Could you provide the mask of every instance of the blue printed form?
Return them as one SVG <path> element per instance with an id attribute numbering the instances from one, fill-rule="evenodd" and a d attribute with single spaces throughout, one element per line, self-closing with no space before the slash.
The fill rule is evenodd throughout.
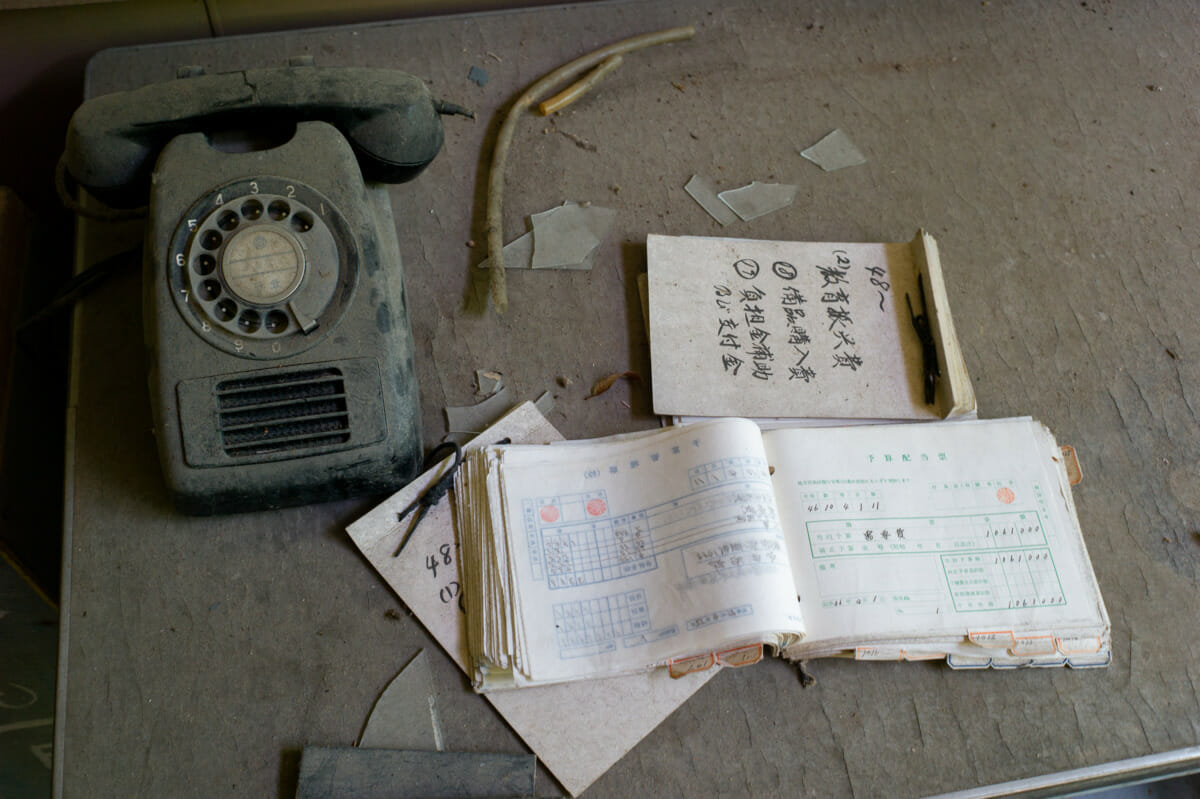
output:
<path id="1" fill-rule="evenodd" d="M 787 551 L 759 429 L 750 421 L 730 419 L 661 431 L 543 447 L 487 447 L 466 467 L 471 475 L 484 472 L 491 507 L 501 509 L 489 546 L 471 558 L 495 597 L 506 597 L 481 610 L 471 651 L 482 652 L 482 683 L 489 687 L 505 681 L 542 683 L 640 670 L 688 655 L 758 642 L 781 648 L 798 639 L 803 630 Z"/>
<path id="2" fill-rule="evenodd" d="M 760 430 L 751 420 L 729 418 L 604 439 L 537 446 L 484 446 L 464 462 L 457 507 L 462 541 L 468 636 L 477 688 L 487 690 L 619 674 L 685 659 L 708 663 L 710 654 L 762 643 L 793 659 L 846 654 L 862 659 L 947 658 L 953 666 L 1103 666 L 1110 657 L 1110 625 L 1077 519 L 1059 447 L 1046 427 L 1027 419 Z"/>

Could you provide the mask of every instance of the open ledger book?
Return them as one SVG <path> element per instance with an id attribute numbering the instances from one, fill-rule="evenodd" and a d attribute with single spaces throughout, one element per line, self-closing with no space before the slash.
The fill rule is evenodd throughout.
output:
<path id="1" fill-rule="evenodd" d="M 1109 661 L 1109 622 L 1080 531 L 1060 450 L 1049 431 L 1031 419 L 762 431 L 749 420 L 731 418 L 589 441 L 481 447 L 465 459 L 456 486 L 469 652 L 476 689 L 490 690 L 629 673 L 674 663 L 743 663 L 764 645 L 791 659 L 838 655 L 870 659 L 946 658 L 953 666 L 1101 666 Z"/>

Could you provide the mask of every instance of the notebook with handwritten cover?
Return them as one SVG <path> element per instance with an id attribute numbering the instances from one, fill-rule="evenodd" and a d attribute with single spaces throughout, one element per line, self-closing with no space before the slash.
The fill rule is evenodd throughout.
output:
<path id="1" fill-rule="evenodd" d="M 742 239 L 652 235 L 647 237 L 649 328 L 654 412 L 688 422 L 703 417 L 737 416 L 755 418 L 763 427 L 851 421 L 930 421 L 974 415 L 975 399 L 954 329 L 936 241 L 921 230 L 911 242 L 862 244 L 765 241 Z"/>
<path id="2" fill-rule="evenodd" d="M 476 688 L 485 691 L 617 675 L 665 666 L 678 670 L 754 662 L 763 648 L 794 659 L 824 656 L 897 659 L 945 658 L 954 666 L 1096 666 L 1109 661 L 1109 622 L 1079 526 L 1060 450 L 1047 428 L 1030 419 L 762 430 L 750 420 L 730 418 L 602 439 L 536 446 L 486 445 L 469 454 L 458 477 L 456 509 L 465 597 L 468 664 Z"/>

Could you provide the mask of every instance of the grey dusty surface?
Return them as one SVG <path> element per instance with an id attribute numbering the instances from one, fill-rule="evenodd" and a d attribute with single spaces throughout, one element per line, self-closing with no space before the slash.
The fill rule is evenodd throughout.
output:
<path id="1" fill-rule="evenodd" d="M 920 226 L 937 236 L 958 333 L 984 418 L 1032 414 L 1079 451 L 1085 480 L 1074 490 L 1082 527 L 1113 624 L 1113 662 L 1107 670 L 956 673 L 936 664 L 812 662 L 816 686 L 802 690 L 794 670 L 778 661 L 720 674 L 595 784 L 586 796 L 920 796 L 1200 744 L 1200 614 L 1196 614 L 1200 551 L 1200 282 L 1197 278 L 1200 193 L 1200 8 L 1183 3 L 1029 2 L 882 4 L 877 3 L 611 3 L 114 50 L 93 60 L 90 95 L 174 77 L 176 65 L 201 63 L 211 71 L 282 64 L 290 55 L 313 54 L 318 64 L 396 67 L 423 77 L 438 96 L 474 108 L 478 121 L 448 117 L 446 149 L 417 181 L 391 188 L 417 348 L 426 446 L 440 440 L 443 406 L 473 403 L 475 369 L 499 370 L 516 396 L 558 395 L 550 420 L 570 439 L 653 426 L 646 382 L 622 381 L 601 397 L 582 400 L 596 378 L 631 369 L 648 376 L 648 353 L 636 288 L 648 232 L 824 241 L 907 241 Z M 521 753 L 525 749 L 356 552 L 342 530 L 373 504 L 366 499 L 272 513 L 188 520 L 171 511 L 156 462 L 142 359 L 139 275 L 122 276 L 90 296 L 77 312 L 66 602 L 66 679 L 59 689 L 63 796 L 292 796 L 302 746 L 352 744 L 378 693 L 419 648 L 429 653 L 447 750 Z M 505 104 L 544 73 L 586 51 L 632 34 L 694 22 L 695 40 L 634 54 L 593 93 L 555 117 L 523 119 L 508 162 L 505 241 L 517 238 L 528 215 L 573 199 L 617 210 L 591 271 L 511 271 L 509 312 L 504 317 L 472 311 L 480 290 L 484 203 L 489 148 Z M 720 191 L 758 181 L 797 185 L 792 206 L 722 229 L 682 188 L 698 172 Z M 799 153 L 835 127 L 851 138 L 867 163 L 827 174 Z M 83 230 L 87 264 L 138 241 L 138 224 Z M 485 87 L 467 80 L 471 65 L 487 68 Z M 555 790 L 543 771 L 538 790 Z"/>

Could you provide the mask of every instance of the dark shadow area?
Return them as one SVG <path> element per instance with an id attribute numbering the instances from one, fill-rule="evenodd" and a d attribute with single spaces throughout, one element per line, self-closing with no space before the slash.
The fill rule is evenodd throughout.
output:
<path id="1" fill-rule="evenodd" d="M 279 799 L 294 799 L 297 792 L 302 754 L 302 749 L 286 749 L 281 752 L 280 759 L 278 787 L 278 793 Z"/>
<path id="2" fill-rule="evenodd" d="M 0 796 L 38 799 L 51 796 L 51 758 L 53 735 L 52 719 L 55 703 L 55 663 L 58 635 L 55 611 L 4 559 L 0 558 L 0 619 L 0 705 Z"/>
<path id="3" fill-rule="evenodd" d="M 17 338 L 13 355 L 12 381 L 0 474 L 0 540 L 46 595 L 58 597 L 60 573 L 66 411 L 70 330 L 70 313 L 64 311 Z M 60 231 L 71 224 L 69 214 L 53 214 L 53 222 L 35 221 L 20 316 L 23 320 L 45 305 L 70 275 L 72 240 Z"/>
<path id="4" fill-rule="evenodd" d="M 74 217 L 59 202 L 54 185 L 55 166 L 62 151 L 68 120 L 83 96 L 86 65 L 93 54 L 106 46 L 145 38 L 150 21 L 139 22 L 129 8 L 56 8 L 0 11 L 0 71 L 0 148 L 9 155 L 0 164 L 0 184 L 12 188 L 30 210 L 29 252 L 18 319 L 26 319 L 46 305 L 73 274 Z M 43 592 L 56 599 L 59 592 L 63 506 L 65 423 L 68 383 L 71 312 L 69 307 L 21 336 L 15 345 L 9 404 L 0 469 L 0 539 Z M 178 39 L 185 33 L 183 24 L 158 28 L 157 37 Z"/>
<path id="5" fill-rule="evenodd" d="M 630 393 L 633 414 L 636 419 L 653 416 L 651 374 L 651 358 L 648 328 L 638 284 L 639 275 L 644 275 L 647 270 L 647 250 L 645 242 L 621 242 L 621 264 L 626 307 L 626 323 L 630 350 L 629 359 L 630 368 L 641 376 L 641 380 Z"/>

